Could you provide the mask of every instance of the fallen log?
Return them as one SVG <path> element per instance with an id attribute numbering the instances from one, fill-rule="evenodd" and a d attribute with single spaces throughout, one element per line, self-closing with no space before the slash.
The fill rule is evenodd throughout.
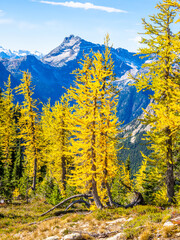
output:
<path id="1" fill-rule="evenodd" d="M 120 204 L 113 201 L 113 205 L 117 207 L 129 208 L 138 205 L 145 205 L 145 202 L 143 197 L 141 193 L 139 192 L 134 191 L 134 192 L 136 196 L 133 202 L 125 206 Z M 55 206 L 39 216 L 43 216 L 52 211 L 56 208 L 62 205 L 68 201 L 75 198 L 83 198 L 83 197 L 88 199 L 88 198 L 93 196 L 90 194 L 77 194 L 79 195 L 75 195 L 68 198 L 59 203 Z M 88 208 L 90 208 L 90 203 L 89 203 L 86 201 L 82 199 L 80 199 L 75 201 L 74 201 L 68 205 L 68 206 L 65 211 L 66 211 L 72 206 L 76 203 L 85 203 Z M 129 186 L 128 188 L 130 188 Z"/>
<path id="2" fill-rule="evenodd" d="M 90 203 L 89 203 L 86 201 L 82 199 L 80 199 L 78 200 L 73 201 L 70 205 L 69 203 L 68 207 L 64 210 L 66 211 L 75 204 L 78 203 L 85 203 L 86 207 L 89 208 L 90 208 Z"/>
<path id="3" fill-rule="evenodd" d="M 66 202 L 70 200 L 76 198 L 81 197 L 88 198 L 93 196 L 89 194 L 77 194 L 79 195 L 75 195 L 68 198 L 62 201 L 56 205 L 55 206 L 39 216 L 43 216 L 52 211 L 56 208 L 60 206 L 61 205 L 62 205 Z"/>
<path id="4" fill-rule="evenodd" d="M 117 207 L 124 207 L 124 205 L 122 205 L 116 202 L 112 201 L 113 205 Z"/>

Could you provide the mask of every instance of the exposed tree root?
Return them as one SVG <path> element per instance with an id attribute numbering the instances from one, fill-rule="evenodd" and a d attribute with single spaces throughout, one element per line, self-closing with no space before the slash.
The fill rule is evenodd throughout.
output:
<path id="1" fill-rule="evenodd" d="M 133 202 L 125 206 L 125 208 L 134 207 L 132 206 L 141 205 L 145 205 L 145 202 L 143 197 L 141 193 L 135 191 L 136 196 Z"/>

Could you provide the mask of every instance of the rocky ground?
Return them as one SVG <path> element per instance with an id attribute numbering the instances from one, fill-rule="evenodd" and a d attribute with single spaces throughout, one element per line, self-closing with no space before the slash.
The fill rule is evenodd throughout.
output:
<path id="1" fill-rule="evenodd" d="M 72 210 L 67 212 L 62 209 L 56 209 L 41 218 L 40 215 L 52 207 L 52 206 L 46 204 L 42 201 L 35 201 L 28 204 L 16 204 L 0 206 L 0 240 L 102 240 L 106 239 L 109 240 L 130 239 L 149 240 L 153 239 L 157 240 L 172 239 L 170 240 L 180 239 L 180 207 L 170 207 L 165 209 L 163 208 L 152 206 L 138 206 L 126 209 L 122 208 L 106 208 L 102 210 L 89 211 L 85 209 L 81 212 L 82 205 L 75 206 Z"/>
<path id="2" fill-rule="evenodd" d="M 179 215 L 164 222 L 156 223 L 148 223 L 144 222 L 144 225 L 139 226 L 135 227 L 135 229 L 132 225 L 132 233 L 130 228 L 131 224 L 136 226 L 135 220 L 136 216 L 132 217 L 121 217 L 117 219 L 108 221 L 103 220 L 99 220 L 92 218 L 91 214 L 81 214 L 73 214 L 67 217 L 58 218 L 54 218 L 50 220 L 44 221 L 38 224 L 34 224 L 30 226 L 36 225 L 36 229 L 32 232 L 23 231 L 18 233 L 13 236 L 14 239 L 25 239 L 54 240 L 102 240 L 104 239 L 109 240 L 132 239 L 148 240 L 149 239 L 161 239 L 159 240 L 168 239 L 180 239 L 180 215 Z"/>

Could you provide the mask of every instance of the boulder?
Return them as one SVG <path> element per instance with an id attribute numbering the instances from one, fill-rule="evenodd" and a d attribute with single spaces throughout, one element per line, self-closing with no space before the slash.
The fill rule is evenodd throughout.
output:
<path id="1" fill-rule="evenodd" d="M 106 240 L 119 240 L 123 239 L 124 235 L 123 233 L 119 233 L 109 238 L 106 238 Z"/>
<path id="2" fill-rule="evenodd" d="M 46 240 L 60 240 L 60 237 L 56 236 L 52 236 L 45 239 Z"/>
<path id="3" fill-rule="evenodd" d="M 85 239 L 81 237 L 83 236 L 79 233 L 71 233 L 73 234 L 69 234 L 63 237 L 61 240 L 80 240 Z"/>
<path id="4" fill-rule="evenodd" d="M 174 224 L 170 221 L 166 221 L 163 226 L 165 227 L 168 226 L 174 226 Z"/>

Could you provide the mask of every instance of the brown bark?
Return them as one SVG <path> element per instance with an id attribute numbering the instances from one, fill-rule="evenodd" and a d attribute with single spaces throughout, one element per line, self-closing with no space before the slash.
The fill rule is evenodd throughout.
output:
<path id="1" fill-rule="evenodd" d="M 77 200 L 74 201 L 70 204 L 68 206 L 65 210 L 66 211 L 74 205 L 74 204 L 79 203 L 84 203 L 88 209 L 89 207 L 90 209 L 90 203 L 82 199 Z"/>
<path id="2" fill-rule="evenodd" d="M 140 205 L 145 205 L 144 199 L 141 193 L 135 191 L 135 196 L 136 194 L 134 201 L 131 203 L 125 206 L 125 208 L 127 208 L 131 207 L 132 209 L 133 206 Z"/>
<path id="3" fill-rule="evenodd" d="M 32 138 L 33 146 L 34 160 L 34 164 L 33 181 L 32 190 L 35 191 L 36 189 L 37 170 L 37 150 L 35 144 L 36 139 L 35 134 L 35 120 L 33 115 L 33 111 L 31 95 L 30 87 L 28 81 L 28 76 L 25 76 L 25 81 L 26 87 L 28 98 L 29 111 L 30 123 Z M 30 74 L 29 77 L 30 79 Z"/>
<path id="4" fill-rule="evenodd" d="M 61 161 L 62 167 L 62 178 L 61 179 L 64 191 L 66 191 L 66 158 L 64 155 L 62 158 L 62 163 Z"/>
<path id="5" fill-rule="evenodd" d="M 35 144 L 36 140 L 35 133 L 35 124 L 34 119 L 31 112 L 30 111 L 31 125 L 31 131 L 33 140 L 33 144 L 34 160 L 34 166 L 33 181 L 32 190 L 34 191 L 36 190 L 36 186 L 37 172 L 37 150 Z"/>
<path id="6" fill-rule="evenodd" d="M 37 172 L 37 160 L 35 157 L 34 162 L 34 168 L 33 181 L 32 190 L 35 191 L 36 190 L 36 186 Z"/>
<path id="7" fill-rule="evenodd" d="M 107 181 L 106 182 L 106 187 L 109 200 L 110 207 L 111 206 L 113 206 L 115 204 L 112 199 L 112 195 L 110 189 L 110 187 Z"/>
<path id="8" fill-rule="evenodd" d="M 173 203 L 174 201 L 174 174 L 173 165 L 173 161 L 172 144 L 173 146 L 172 139 L 172 133 L 170 128 L 169 126 L 165 128 L 165 133 L 167 137 L 166 143 L 167 147 L 166 157 L 167 163 L 166 179 L 167 191 L 168 202 Z M 170 58 L 167 52 L 167 56 L 165 60 L 165 65 L 167 65 L 167 68 L 165 73 L 165 77 L 167 85 L 167 90 L 168 88 L 168 79 L 170 75 L 170 71 L 169 66 L 168 66 L 170 62 Z M 171 45 L 171 40 L 170 21 L 170 16 L 167 20 L 167 26 L 166 30 L 168 35 L 168 42 L 169 48 Z M 169 115 L 169 107 L 167 103 L 166 106 L 166 114 Z M 166 100 L 168 96 L 169 95 L 165 94 L 165 100 Z"/>
<path id="9" fill-rule="evenodd" d="M 96 180 L 96 168 L 95 164 L 96 160 L 96 156 L 95 149 L 94 151 L 96 141 L 95 134 L 95 119 L 92 123 L 92 133 L 91 146 L 92 144 L 91 149 L 91 155 L 92 167 L 93 175 L 91 181 L 92 189 L 92 193 L 94 201 L 97 207 L 97 208 L 102 209 L 103 207 L 103 206 L 98 195 Z M 96 97 L 95 96 L 94 103 L 94 120 L 96 116 L 97 101 Z"/>
<path id="10" fill-rule="evenodd" d="M 96 182 L 94 178 L 92 178 L 92 195 L 95 203 L 97 207 L 97 208 L 102 209 L 103 207 L 103 206 L 98 195 Z"/>
<path id="11" fill-rule="evenodd" d="M 174 201 L 174 170 L 173 161 L 172 144 L 172 139 L 171 132 L 169 128 L 169 126 L 166 130 L 166 135 L 167 133 L 168 138 L 166 142 L 167 146 L 167 154 L 166 152 L 167 163 L 166 180 L 167 190 L 168 202 L 173 203 Z"/>
<path id="12" fill-rule="evenodd" d="M 66 191 L 66 158 L 63 154 L 61 161 L 62 173 L 61 179 L 64 191 Z M 62 125 L 62 134 L 61 132 L 62 136 L 62 147 L 64 152 L 66 142 L 64 141 L 66 141 L 65 138 L 65 136 L 66 138 L 65 133 L 66 135 L 65 130 L 66 132 L 65 128 L 65 124 L 63 118 L 65 118 L 65 112 L 63 112 Z M 65 109 L 62 110 L 65 111 Z"/>

